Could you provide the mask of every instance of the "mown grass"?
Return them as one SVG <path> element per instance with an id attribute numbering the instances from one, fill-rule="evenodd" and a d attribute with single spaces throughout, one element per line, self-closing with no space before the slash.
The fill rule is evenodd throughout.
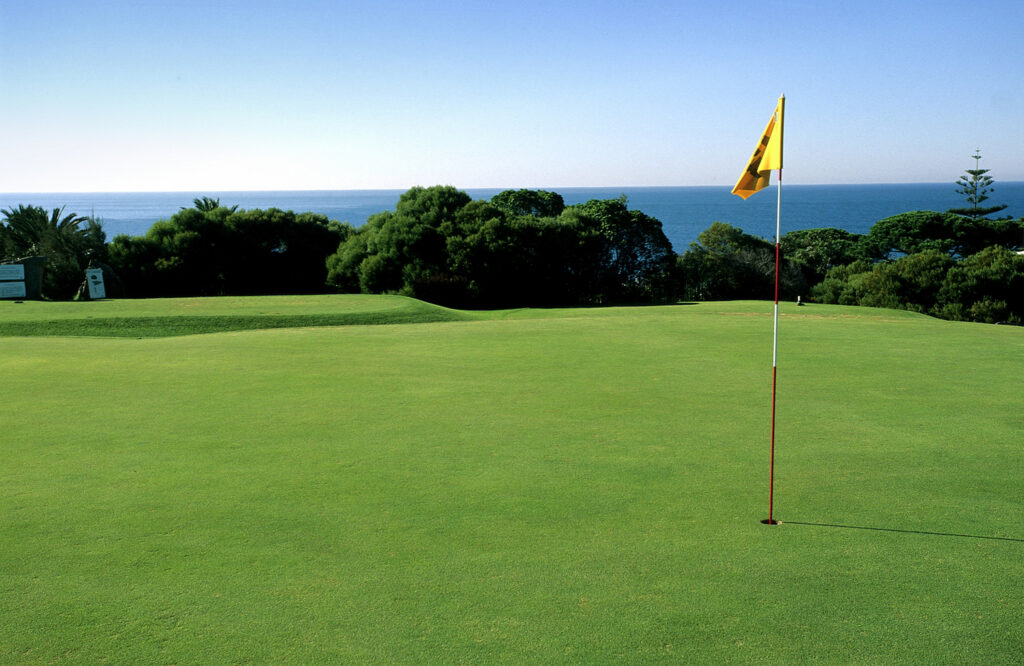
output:
<path id="1" fill-rule="evenodd" d="M 1019 407 L 1024 330 L 948 322 L 898 312 L 822 306 L 784 307 L 780 351 L 775 507 L 781 526 L 766 527 L 771 333 L 770 303 L 710 303 L 675 307 L 457 313 L 463 321 L 252 331 L 155 339 L 5 337 L 0 364 L 4 390 L 0 514 L 4 545 L 0 553 L 0 661 L 149 662 L 553 663 L 665 662 L 1015 663 L 1024 658 L 1024 581 L 1019 573 L 1024 550 L 1024 418 Z"/>
<path id="2" fill-rule="evenodd" d="M 471 315 L 412 299 L 386 296 L 302 296 L 224 297 L 68 302 L 0 301 L 0 336 L 41 336 L 164 337 L 247 330 L 330 326 L 395 324 L 464 320 Z"/>

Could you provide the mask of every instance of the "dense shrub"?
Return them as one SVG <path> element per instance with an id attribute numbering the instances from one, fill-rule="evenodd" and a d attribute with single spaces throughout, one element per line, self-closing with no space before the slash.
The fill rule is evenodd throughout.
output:
<path id="1" fill-rule="evenodd" d="M 983 218 L 971 218 L 951 213 L 942 213 L 931 211 L 914 211 L 885 218 L 875 223 L 863 241 L 865 254 L 878 259 L 885 259 L 894 254 L 911 254 L 932 250 L 965 257 L 994 245 L 1009 247 L 1020 246 L 1024 232 L 1024 223 L 1020 220 L 990 220 Z"/>
<path id="2" fill-rule="evenodd" d="M 799 266 L 807 283 L 812 285 L 820 282 L 831 268 L 849 264 L 861 258 L 867 258 L 868 254 L 865 248 L 865 236 L 834 228 L 815 228 L 811 229 L 791 231 L 783 235 L 780 240 L 781 255 Z"/>
<path id="3" fill-rule="evenodd" d="M 939 291 L 935 314 L 950 319 L 977 321 L 991 323 L 1002 322 L 1024 324 L 1024 256 L 1016 253 L 1005 247 L 993 246 L 970 256 L 949 269 Z"/>
<path id="4" fill-rule="evenodd" d="M 394 209 L 373 215 L 359 230 L 317 214 L 274 209 L 241 211 L 205 197 L 139 236 L 118 235 L 108 246 L 98 221 L 30 206 L 5 211 L 0 230 L 0 251 L 5 259 L 44 253 L 48 259 L 44 294 L 53 298 L 70 298 L 83 280 L 83 270 L 89 263 L 109 269 L 111 283 L 120 275 L 126 295 L 139 297 L 237 294 L 312 293 L 330 289 L 346 292 L 399 293 L 442 304 L 461 307 L 499 307 L 737 299 L 774 299 L 776 253 L 774 243 L 722 222 L 713 222 L 681 256 L 675 254 L 657 219 L 628 208 L 625 197 L 566 206 L 558 193 L 524 189 L 501 192 L 489 201 L 475 201 L 454 186 L 415 187 L 402 194 Z M 788 300 L 807 293 L 818 302 L 907 309 L 951 319 L 1019 323 L 1024 321 L 1024 257 L 1013 252 L 1024 245 L 1024 221 L 915 210 L 880 220 L 863 236 L 832 228 L 791 231 L 780 242 L 779 297 Z"/>
<path id="5" fill-rule="evenodd" d="M 489 201 L 474 201 L 454 187 L 413 188 L 402 195 L 395 209 L 372 216 L 365 225 L 346 239 L 328 260 L 328 282 L 339 290 L 371 293 L 394 292 L 448 305 L 483 307 L 648 301 L 666 297 L 674 254 L 658 220 L 628 208 L 624 200 L 594 200 L 565 208 L 558 195 L 520 190 L 501 193 Z"/>
<path id="6" fill-rule="evenodd" d="M 144 236 L 118 235 L 109 246 L 109 263 L 119 273 L 128 296 L 136 297 L 313 293 L 324 291 L 327 272 L 325 259 L 352 230 L 350 226 L 327 220 L 325 216 L 309 213 L 297 214 L 277 209 L 241 211 L 216 205 L 202 205 L 197 199 L 197 207 L 180 210 L 168 220 L 155 223 Z"/>
<path id="7" fill-rule="evenodd" d="M 678 261 L 679 280 L 684 298 L 695 300 L 763 299 L 772 300 L 775 296 L 775 267 L 776 255 L 774 243 L 743 233 L 741 229 L 722 222 L 714 222 L 710 227 L 698 235 L 698 239 Z M 805 292 L 807 284 L 799 268 L 790 261 L 782 260 L 779 269 L 780 298 L 793 298 Z"/>
<path id="8" fill-rule="evenodd" d="M 925 313 L 948 319 L 988 322 L 1021 323 L 1024 319 L 1024 257 L 1004 247 L 994 246 L 958 261 L 947 254 L 932 250 L 905 256 L 890 262 L 871 263 L 864 261 L 833 268 L 822 282 L 813 289 L 813 296 L 818 302 L 904 309 Z"/>

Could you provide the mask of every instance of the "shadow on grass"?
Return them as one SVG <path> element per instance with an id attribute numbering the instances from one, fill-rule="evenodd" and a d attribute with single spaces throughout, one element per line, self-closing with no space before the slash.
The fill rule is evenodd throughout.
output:
<path id="1" fill-rule="evenodd" d="M 269 329 L 412 324 L 463 321 L 467 318 L 458 312 L 440 309 L 423 311 L 412 309 L 403 310 L 289 315 L 186 315 L 119 317 L 101 317 L 82 319 L 65 319 L 0 322 L 0 337 L 22 336 L 115 337 L 154 338 Z"/>
<path id="2" fill-rule="evenodd" d="M 836 524 L 793 521 L 788 520 L 783 522 L 788 525 L 795 525 L 849 529 L 875 531 L 902 533 L 965 538 L 991 540 L 998 540 L 1024 543 L 1024 538 L 1003 537 L 929 531 L 859 526 Z"/>

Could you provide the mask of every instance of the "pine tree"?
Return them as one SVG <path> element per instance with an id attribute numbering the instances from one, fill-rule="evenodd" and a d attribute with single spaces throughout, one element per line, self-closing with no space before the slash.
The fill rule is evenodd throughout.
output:
<path id="1" fill-rule="evenodd" d="M 986 207 L 978 207 L 981 203 L 988 199 L 987 193 L 992 192 L 993 177 L 987 175 L 990 170 L 978 168 L 981 157 L 979 148 L 972 157 L 976 160 L 975 169 L 968 169 L 955 184 L 959 186 L 955 192 L 964 195 L 970 207 L 949 209 L 947 212 L 974 219 L 979 219 L 1005 209 L 1007 205 L 1002 205 Z"/>

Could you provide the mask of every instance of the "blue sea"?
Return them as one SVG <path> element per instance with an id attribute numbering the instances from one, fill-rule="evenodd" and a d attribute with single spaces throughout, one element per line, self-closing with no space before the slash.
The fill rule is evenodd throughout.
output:
<path id="1" fill-rule="evenodd" d="M 404 190 L 334 190 L 318 191 L 153 192 L 147 193 L 0 193 L 0 208 L 5 209 L 21 204 L 42 206 L 48 209 L 64 206 L 66 211 L 100 218 L 109 240 L 119 234 L 142 235 L 156 221 L 168 218 L 182 207 L 191 207 L 195 198 L 205 196 L 219 198 L 222 204 L 247 209 L 276 207 L 297 212 L 314 212 L 359 226 L 372 214 L 393 208 Z M 727 222 L 750 234 L 774 240 L 777 192 L 775 185 L 744 201 L 730 193 L 730 187 L 659 187 L 539 188 L 559 192 L 568 204 L 627 195 L 628 207 L 658 218 L 677 252 L 684 252 L 700 232 L 716 221 Z M 965 204 L 952 182 L 917 184 L 784 185 L 782 191 L 782 232 L 819 227 L 834 227 L 865 234 L 874 222 L 889 216 L 913 210 L 945 210 Z M 987 204 L 1008 204 L 1008 208 L 999 215 L 1024 216 L 1024 182 L 997 182 Z M 506 188 L 464 190 L 475 199 L 486 199 Z"/>

